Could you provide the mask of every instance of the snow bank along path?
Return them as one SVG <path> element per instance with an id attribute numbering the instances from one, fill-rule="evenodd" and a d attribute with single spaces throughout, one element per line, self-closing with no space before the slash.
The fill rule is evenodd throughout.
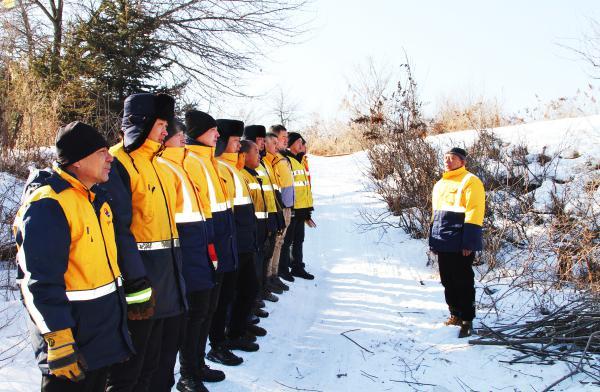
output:
<path id="1" fill-rule="evenodd" d="M 270 333 L 258 341 L 261 347 L 258 353 L 238 353 L 246 360 L 241 366 L 232 368 L 210 365 L 226 371 L 227 381 L 206 386 L 212 391 L 280 391 L 303 390 L 326 391 L 460 391 L 464 390 L 493 391 L 539 391 L 568 372 L 566 366 L 559 364 L 553 366 L 509 365 L 498 361 L 512 359 L 514 352 L 495 347 L 469 346 L 466 340 L 457 340 L 457 327 L 442 326 L 447 314 L 443 293 L 436 271 L 426 266 L 425 243 L 409 238 L 399 230 L 392 230 L 385 235 L 375 232 L 362 233 L 356 226 L 361 223 L 359 209 L 384 209 L 364 188 L 362 174 L 367 164 L 365 153 L 330 158 L 310 157 L 317 229 L 307 229 L 304 255 L 308 270 L 316 275 L 315 281 L 297 280 L 276 304 L 267 303 L 270 317 L 260 322 Z M 39 375 L 31 350 L 29 346 L 10 361 L 0 363 L 0 391 L 29 391 L 39 389 Z M 22 314 L 16 323 L 0 332 L 0 347 L 17 342 L 19 333 L 26 331 L 25 316 L 17 300 L 8 306 Z M 576 380 L 561 383 L 559 390 L 591 391 L 595 387 L 582 385 Z"/>

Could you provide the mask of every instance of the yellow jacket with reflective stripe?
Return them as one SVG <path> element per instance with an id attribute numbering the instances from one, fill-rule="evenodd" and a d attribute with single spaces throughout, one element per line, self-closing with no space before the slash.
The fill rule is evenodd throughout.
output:
<path id="1" fill-rule="evenodd" d="M 124 360 L 134 352 L 127 328 L 126 306 L 117 258 L 117 252 L 112 211 L 108 203 L 108 193 L 96 187 L 97 193 L 91 191 L 69 173 L 55 166 L 52 171 L 40 170 L 31 175 L 25 188 L 22 205 L 17 213 L 13 228 L 17 246 L 18 278 L 21 289 L 23 302 L 36 328 L 29 328 L 41 371 L 48 374 L 47 345 L 41 335 L 72 327 L 75 341 L 90 370 L 101 368 Z"/>
<path id="2" fill-rule="evenodd" d="M 292 168 L 294 191 L 295 195 L 294 202 L 294 209 L 304 209 L 313 207 L 313 201 L 311 187 L 303 164 L 296 159 L 291 153 L 288 157 Z"/>
<path id="3" fill-rule="evenodd" d="M 294 192 L 293 179 L 291 165 L 288 159 L 280 153 L 273 155 L 268 152 L 267 153 L 264 160 L 270 164 L 273 169 L 274 177 L 280 189 L 282 200 L 284 207 L 290 208 L 294 206 Z"/>
<path id="4" fill-rule="evenodd" d="M 178 237 L 174 216 L 176 196 L 172 190 L 162 184 L 157 172 L 156 155 L 162 145 L 158 143 L 147 138 L 140 147 L 128 154 L 120 143 L 110 148 L 110 152 L 126 170 L 130 180 L 133 213 L 131 225 L 131 231 L 141 248 L 145 244 L 169 241 Z"/>
<path id="5" fill-rule="evenodd" d="M 217 160 L 214 157 L 214 148 L 197 145 L 186 145 L 187 152 L 184 161 L 184 167 L 202 198 L 209 202 L 211 213 L 219 212 L 232 209 L 232 207 L 227 189 L 219 176 Z"/>
<path id="6" fill-rule="evenodd" d="M 266 202 L 266 192 L 262 189 L 261 185 L 256 177 L 246 169 L 240 171 L 242 175 L 243 179 L 247 186 L 250 194 L 251 199 L 254 205 L 255 214 L 258 219 L 268 219 L 268 214 Z"/>
<path id="7" fill-rule="evenodd" d="M 433 250 L 445 252 L 458 252 L 464 249 L 475 251 L 482 250 L 482 227 L 485 210 L 485 193 L 483 185 L 479 178 L 467 171 L 465 166 L 455 170 L 443 173 L 443 178 L 435 184 L 432 194 L 432 223 L 429 240 L 429 245 Z"/>
<path id="8" fill-rule="evenodd" d="M 67 172 L 55 166 L 54 171 L 71 186 L 57 193 L 51 185 L 44 185 L 34 191 L 28 196 L 16 215 L 15 224 L 15 229 L 25 234 L 22 218 L 30 206 L 43 199 L 51 199 L 57 201 L 64 213 L 69 230 L 70 244 L 63 244 L 68 247 L 68 259 L 67 268 L 64 275 L 67 297 L 72 300 L 89 299 L 87 294 L 92 295 L 91 290 L 101 287 L 113 282 L 121 275 L 117 261 L 117 253 L 114 229 L 112 222 L 112 212 L 108 204 L 105 200 L 100 208 L 100 215 L 97 216 L 93 205 L 95 194 Z M 24 254 L 19 248 L 18 261 L 25 261 Z M 45 222 L 46 227 L 51 230 L 55 222 Z M 38 245 L 43 249 L 44 243 Z"/>
<path id="9" fill-rule="evenodd" d="M 256 170 L 258 177 L 262 182 L 262 189 L 264 193 L 264 197 L 266 205 L 266 212 L 275 213 L 278 211 L 276 201 L 275 190 L 277 190 L 276 185 L 271 182 L 271 177 L 265 165 L 259 164 Z"/>
<path id="10" fill-rule="evenodd" d="M 237 167 L 238 161 L 238 153 L 222 153 L 217 159 L 219 170 L 219 175 L 223 181 L 227 189 L 230 203 L 234 205 L 234 214 L 236 209 L 235 206 L 252 204 L 252 200 L 250 197 L 246 184 L 240 171 Z"/>
<path id="11" fill-rule="evenodd" d="M 184 223 L 206 221 L 205 217 L 203 213 L 202 205 L 195 188 L 183 167 L 185 155 L 185 148 L 181 147 L 168 147 L 161 151 L 157 158 L 157 162 L 170 192 L 173 189 L 176 196 L 176 204 L 174 210 L 176 223 Z"/>

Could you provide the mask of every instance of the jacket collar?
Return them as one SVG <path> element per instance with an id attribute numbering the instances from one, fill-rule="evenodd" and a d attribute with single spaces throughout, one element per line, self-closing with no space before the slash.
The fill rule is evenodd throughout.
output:
<path id="1" fill-rule="evenodd" d="M 140 155 L 149 159 L 149 160 L 153 158 L 160 150 L 163 145 L 159 143 L 150 139 L 146 138 L 146 139 L 139 148 L 135 150 L 132 154 Z"/>
<path id="2" fill-rule="evenodd" d="M 183 165 L 183 163 L 185 156 L 185 148 L 183 147 L 167 147 L 161 152 L 160 156 L 165 159 L 175 163 L 179 165 Z"/>
<path id="3" fill-rule="evenodd" d="M 88 194 L 91 201 L 93 201 L 95 197 L 95 193 L 89 189 L 83 184 L 72 174 L 56 165 L 53 166 L 53 170 L 57 175 L 60 179 L 64 181 L 63 184 L 50 180 L 49 183 L 52 187 L 55 192 L 59 193 L 68 188 L 69 186 L 73 188 L 87 196 Z"/>
<path id="4" fill-rule="evenodd" d="M 219 159 L 224 161 L 235 167 L 237 165 L 238 161 L 238 154 L 236 153 L 222 153 L 219 157 Z"/>
<path id="5" fill-rule="evenodd" d="M 463 174 L 467 171 L 465 166 L 463 166 L 459 168 L 451 171 L 445 172 L 443 174 L 443 178 L 446 179 L 455 177 Z"/>
<path id="6" fill-rule="evenodd" d="M 197 144 L 189 144 L 185 146 L 187 147 L 186 148 L 191 151 L 202 157 L 209 158 L 214 158 L 214 152 L 215 148 L 203 145 Z"/>

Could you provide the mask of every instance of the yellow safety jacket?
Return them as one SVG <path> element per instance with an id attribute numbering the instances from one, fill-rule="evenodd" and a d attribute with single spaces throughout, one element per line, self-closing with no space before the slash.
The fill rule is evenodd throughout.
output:
<path id="1" fill-rule="evenodd" d="M 181 274 L 181 252 L 175 218 L 177 196 L 171 184 L 165 181 L 158 166 L 156 155 L 161 148 L 161 144 L 146 138 L 138 148 L 128 153 L 121 142 L 110 148 L 110 152 L 115 158 L 113 165 L 117 171 L 112 172 L 108 182 L 104 185 L 112 195 L 115 213 L 120 223 L 117 227 L 117 240 L 121 269 L 125 271 L 125 279 L 145 277 L 150 280 L 156 303 L 154 310 L 154 318 L 172 317 L 184 311 L 186 307 L 185 283 Z M 131 241 L 131 234 L 137 248 L 132 250 Z"/>
<path id="2" fill-rule="evenodd" d="M 256 236 L 257 224 L 253 202 L 250 196 L 248 188 L 241 172 L 236 166 L 238 163 L 238 153 L 224 153 L 217 158 L 219 166 L 219 174 L 227 187 L 230 196 L 230 200 L 234 206 L 234 217 L 236 225 L 237 245 L 239 253 L 253 252 L 257 252 L 257 241 Z"/>
<path id="3" fill-rule="evenodd" d="M 168 147 L 161 151 L 157 161 L 168 188 L 176 192 L 175 220 L 177 225 L 183 257 L 183 275 L 188 293 L 209 289 L 214 286 L 214 270 L 208 252 L 209 243 L 212 243 L 212 218 L 209 223 L 203 214 L 199 197 L 193 184 L 183 166 L 186 150 L 182 147 Z"/>
<path id="4" fill-rule="evenodd" d="M 227 188 L 219 175 L 218 163 L 214 156 L 214 148 L 197 144 L 187 144 L 184 162 L 184 168 L 202 200 L 207 200 L 211 211 L 214 242 L 219 262 L 217 272 L 229 272 L 237 269 L 238 262 L 237 245 L 235 235 L 235 226 L 233 218 L 233 211 Z"/>
<path id="5" fill-rule="evenodd" d="M 255 170 L 259 179 L 261 180 L 261 184 L 262 190 L 264 194 L 264 198 L 266 206 L 266 212 L 271 213 L 275 213 L 278 211 L 276 198 L 275 191 L 278 190 L 278 185 L 272 182 L 272 175 L 270 175 L 265 162 L 265 165 L 261 164 Z"/>
<path id="6" fill-rule="evenodd" d="M 121 272 L 117 263 L 117 250 L 113 220 L 113 213 L 108 203 L 108 194 L 99 188 L 97 193 L 90 190 L 72 175 L 58 167 L 54 167 L 52 171 L 37 171 L 28 182 L 23 203 L 17 213 L 13 228 L 17 246 L 18 276 L 24 303 L 37 329 L 30 332 L 37 337 L 32 340 L 38 353 L 38 361 L 43 372 L 47 372 L 45 341 L 40 336 L 44 334 L 72 327 L 74 338 L 90 369 L 97 369 L 126 359 L 132 352 L 132 345 L 127 331 L 125 299 L 122 284 Z"/>
<path id="7" fill-rule="evenodd" d="M 429 242 L 431 249 L 442 252 L 458 252 L 464 249 L 475 251 L 482 250 L 482 227 L 485 211 L 485 192 L 482 182 L 473 174 L 467 171 L 465 166 L 455 170 L 444 173 L 442 178 L 435 184 L 432 194 L 432 223 L 430 231 Z"/>
<path id="8" fill-rule="evenodd" d="M 264 160 L 272 167 L 276 181 L 280 189 L 283 205 L 286 208 L 290 208 L 294 206 L 294 190 L 292 170 L 291 165 L 288 159 L 280 153 L 273 155 L 268 152 L 267 153 Z"/>
<path id="9" fill-rule="evenodd" d="M 300 162 L 291 154 L 289 154 L 288 158 L 291 164 L 292 170 L 294 190 L 295 195 L 294 202 L 294 210 L 305 209 L 309 209 L 313 207 L 313 199 L 310 184 L 304 165 Z"/>

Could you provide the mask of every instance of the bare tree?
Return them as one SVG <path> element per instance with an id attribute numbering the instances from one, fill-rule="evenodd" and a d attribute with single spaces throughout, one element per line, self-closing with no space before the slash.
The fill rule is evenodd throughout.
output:
<path id="1" fill-rule="evenodd" d="M 298 120 L 299 103 L 291 98 L 289 94 L 285 92 L 281 86 L 278 87 L 273 100 L 274 107 L 273 109 L 273 113 L 277 119 L 278 123 L 286 127 L 289 127 L 291 123 Z"/>

